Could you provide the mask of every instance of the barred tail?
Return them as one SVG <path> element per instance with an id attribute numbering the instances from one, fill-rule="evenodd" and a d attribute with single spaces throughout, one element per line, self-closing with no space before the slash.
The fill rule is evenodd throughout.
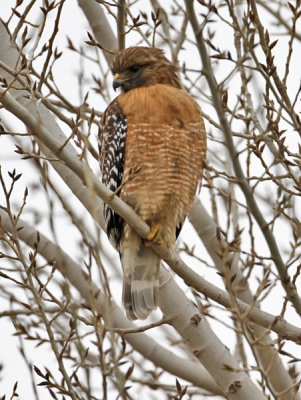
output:
<path id="1" fill-rule="evenodd" d="M 127 316 L 130 320 L 139 319 L 146 319 L 150 312 L 158 306 L 159 286 L 159 271 L 160 259 L 152 250 L 144 245 L 139 237 L 131 228 L 127 227 L 125 234 L 121 241 L 121 260 L 124 272 L 123 285 L 123 303 L 125 307 Z"/>

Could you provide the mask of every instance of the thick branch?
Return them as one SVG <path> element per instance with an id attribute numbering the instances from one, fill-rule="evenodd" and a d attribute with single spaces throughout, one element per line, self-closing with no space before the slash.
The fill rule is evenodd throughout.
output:
<path id="1" fill-rule="evenodd" d="M 100 44 L 104 49 L 103 53 L 107 61 L 108 65 L 110 65 L 114 56 L 113 54 L 105 51 L 105 49 L 112 51 L 117 49 L 117 45 L 115 36 L 105 14 L 103 7 L 94 0 L 78 0 L 78 4 L 82 9 L 93 31 L 94 36 Z"/>
<path id="2" fill-rule="evenodd" d="M 86 173 L 89 175 L 90 173 L 87 169 Z M 147 227 L 146 229 L 148 229 Z M 65 168 L 65 167 L 64 166 L 64 168 Z M 87 171 L 88 171 L 88 172 L 87 173 Z M 89 180 L 89 179 L 88 178 L 88 180 Z M 92 184 L 92 186 L 93 186 L 93 185 Z M 166 305 L 165 304 L 165 306 L 166 306 Z M 163 305 L 163 307 L 164 307 L 164 306 Z"/>
<path id="3" fill-rule="evenodd" d="M 246 400 L 255 398 L 260 399 L 265 398 L 244 372 L 241 371 L 237 362 L 230 354 L 221 341 L 210 331 L 209 326 L 201 316 L 191 302 L 185 301 L 189 312 L 182 315 L 177 313 L 178 317 L 173 325 L 184 338 L 186 343 L 190 346 L 192 351 L 196 352 L 196 356 L 219 384 L 224 393 L 231 399 L 242 399 Z M 112 197 L 112 192 L 107 189 L 91 172 L 88 166 L 85 162 L 81 162 L 69 154 L 65 147 L 63 149 L 56 143 L 51 134 L 46 127 L 42 125 L 42 121 L 35 118 L 22 106 L 7 93 L 1 90 L 1 101 L 3 105 L 25 123 L 30 130 L 58 157 L 81 179 L 83 183 L 91 189 L 91 193 L 94 193 L 103 199 L 112 209 L 120 214 L 141 236 L 145 238 L 149 232 L 149 226 L 139 218 L 132 209 L 116 196 Z M 156 251 L 160 257 L 168 262 L 177 274 L 186 277 L 189 285 L 195 286 L 194 282 L 200 278 L 184 264 L 178 255 L 173 256 L 172 252 L 164 245 L 160 246 L 156 246 Z M 177 321 L 189 318 L 190 312 L 199 316 L 197 318 L 198 324 L 186 321 L 188 326 L 184 325 L 184 332 L 183 329 L 183 324 L 177 325 Z M 229 365 L 236 371 L 234 380 L 232 375 L 225 372 L 223 365 Z M 232 393 L 231 388 L 235 381 L 239 381 L 242 386 L 238 392 Z M 218 368 L 211 363 L 213 359 L 218 362 L 220 367 Z M 213 354 L 208 358 L 208 350 Z M 206 339 L 206 331 L 210 339 Z M 165 310 L 170 310 L 167 306 Z"/>
<path id="4" fill-rule="evenodd" d="M 222 394 L 206 371 L 198 364 L 179 357 L 158 344 L 150 337 L 142 333 L 137 334 L 127 334 L 126 339 L 135 349 L 152 362 L 166 371 L 190 382 L 215 394 Z M 76 288 L 91 307 L 95 306 L 98 313 L 103 315 L 108 306 L 108 300 L 95 284 L 87 280 L 80 266 L 56 245 L 39 232 L 38 252 L 50 263 L 55 262 L 58 269 L 62 274 Z M 111 301 L 109 316 L 112 327 L 125 330 L 135 329 L 135 325 L 127 319 L 115 303 Z M 24 221 L 19 220 L 17 227 L 18 231 L 19 238 L 29 246 L 36 249 L 38 232 Z M 0 225 L 4 231 L 12 232 L 13 228 L 7 214 L 2 210 L 0 210 Z M 97 294 L 97 298 L 92 300 L 91 293 Z"/>
<path id="5" fill-rule="evenodd" d="M 197 46 L 203 65 L 203 72 L 206 78 L 211 91 L 212 99 L 215 108 L 221 125 L 223 129 L 225 139 L 239 185 L 245 197 L 247 203 L 265 238 L 270 250 L 271 256 L 277 268 L 281 282 L 288 297 L 293 304 L 299 315 L 301 315 L 301 300 L 293 283 L 290 279 L 280 253 L 274 236 L 263 216 L 256 201 L 253 193 L 245 177 L 239 161 L 239 157 L 234 144 L 229 123 L 226 117 L 218 85 L 212 70 L 201 27 L 198 21 L 194 10 L 193 1 L 185 0 L 189 19 L 195 35 Z"/>
<path id="6" fill-rule="evenodd" d="M 37 132 L 38 139 L 54 154 L 62 160 L 65 164 L 64 168 L 68 167 L 70 169 L 69 176 L 72 170 L 81 181 L 80 185 L 82 194 L 82 198 L 90 198 L 91 204 L 97 205 L 97 209 L 101 212 L 101 204 L 94 199 L 92 193 L 96 194 L 104 201 L 136 230 L 142 238 L 146 238 L 150 230 L 148 225 L 135 213 L 133 209 L 116 196 L 92 174 L 85 162 L 80 162 L 77 157 L 67 151 L 66 148 L 61 148 L 46 127 L 42 126 L 40 121 L 28 114 L 28 110 L 22 106 L 7 93 L 1 99 L 2 104 L 10 111 L 20 118 L 30 129 L 33 133 Z M 178 254 L 171 252 L 169 248 L 165 245 L 154 246 L 154 251 L 184 280 L 187 285 L 192 287 L 228 307 L 230 307 L 231 303 L 229 295 L 225 292 L 223 292 L 205 280 L 188 267 L 181 259 Z M 253 309 L 249 311 L 249 305 L 240 301 L 240 305 L 243 312 L 248 310 L 250 319 L 256 318 L 254 322 L 263 323 L 266 328 L 270 329 L 270 321 L 273 325 L 271 328 L 277 332 L 280 329 L 279 335 L 288 335 L 284 332 L 287 328 L 289 332 L 295 332 L 287 338 L 295 337 L 298 341 L 300 337 L 300 333 L 298 329 L 287 323 L 283 326 L 280 321 L 276 323 L 277 317 L 272 316 L 257 309 Z M 96 216 L 94 212 L 91 216 Z"/>
<path id="7" fill-rule="evenodd" d="M 275 316 L 265 312 L 257 308 L 257 304 L 251 306 L 254 300 L 248 286 L 243 277 L 240 269 L 235 270 L 230 272 L 237 275 L 232 283 L 236 295 L 239 300 L 237 302 L 241 315 L 247 316 L 249 321 L 259 325 L 251 327 L 256 333 L 258 337 L 262 337 L 264 332 L 262 328 L 270 329 L 278 334 L 281 338 L 294 341 L 301 344 L 301 329 L 284 321 L 280 316 Z M 225 275 L 225 263 L 223 259 L 220 255 L 223 251 L 221 243 L 217 238 L 216 233 L 218 229 L 213 220 L 209 215 L 199 199 L 195 199 L 193 206 L 189 215 L 189 219 L 202 241 L 219 272 Z M 208 297 L 231 310 L 231 298 L 229 294 L 223 291 L 206 281 L 205 282 L 201 292 Z M 269 359 L 276 357 L 276 350 L 269 345 L 271 352 Z M 262 353 L 262 346 L 260 346 L 260 352 Z M 268 342 L 271 343 L 270 339 Z"/>

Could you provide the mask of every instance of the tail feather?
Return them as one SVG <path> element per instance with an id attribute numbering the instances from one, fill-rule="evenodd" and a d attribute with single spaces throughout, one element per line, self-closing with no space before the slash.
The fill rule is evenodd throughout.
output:
<path id="1" fill-rule="evenodd" d="M 121 258 L 124 271 L 123 294 L 123 302 L 129 319 L 146 319 L 150 312 L 158 306 L 159 294 L 159 272 L 160 258 L 153 252 L 151 248 L 145 247 L 139 237 L 132 231 L 129 240 L 123 239 Z"/>

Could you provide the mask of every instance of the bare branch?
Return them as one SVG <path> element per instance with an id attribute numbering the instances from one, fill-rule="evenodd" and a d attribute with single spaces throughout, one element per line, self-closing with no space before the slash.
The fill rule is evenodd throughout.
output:
<path id="1" fill-rule="evenodd" d="M 202 29 L 197 19 L 193 6 L 193 2 L 185 0 L 190 22 L 194 31 L 199 53 L 203 63 L 203 72 L 206 78 L 211 91 L 213 103 L 217 112 L 224 134 L 228 149 L 238 181 L 239 186 L 244 194 L 247 203 L 253 215 L 261 229 L 264 236 L 270 249 L 271 256 L 277 268 L 283 286 L 289 298 L 299 315 L 301 315 L 301 300 L 297 293 L 296 288 L 290 279 L 278 248 L 275 238 L 263 216 L 246 179 L 240 164 L 239 157 L 236 151 L 231 133 L 229 123 L 225 115 L 218 85 L 213 74 L 202 33 Z"/>

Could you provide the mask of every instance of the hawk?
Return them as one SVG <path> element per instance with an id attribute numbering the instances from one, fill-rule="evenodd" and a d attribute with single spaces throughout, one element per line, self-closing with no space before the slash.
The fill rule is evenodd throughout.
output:
<path id="1" fill-rule="evenodd" d="M 145 319 L 158 304 L 160 259 L 149 246 L 156 244 L 165 244 L 171 248 L 192 205 L 197 188 L 202 176 L 202 170 L 206 155 L 206 137 L 204 125 L 199 106 L 191 96 L 183 90 L 177 72 L 177 67 L 165 57 L 162 50 L 151 47 L 131 47 L 117 53 L 111 67 L 114 76 L 113 89 L 121 87 L 122 93 L 114 99 L 104 112 L 99 132 L 100 158 L 103 183 L 136 211 L 139 216 L 150 226 L 150 233 L 144 240 L 116 213 L 104 204 L 104 213 L 109 238 L 114 241 L 119 251 L 124 273 L 123 292 L 123 302 L 129 319 Z"/>

